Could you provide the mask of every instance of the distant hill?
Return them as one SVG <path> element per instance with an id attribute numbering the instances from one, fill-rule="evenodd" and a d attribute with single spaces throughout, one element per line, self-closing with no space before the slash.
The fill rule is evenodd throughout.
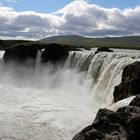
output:
<path id="1" fill-rule="evenodd" d="M 60 43 L 64 44 L 77 45 L 77 46 L 82 45 L 85 43 L 87 43 L 87 41 L 89 38 L 86 38 L 82 36 L 71 35 L 69 36 L 55 36 L 42 39 L 41 42 L 54 43 Z M 84 42 L 85 40 L 86 42 Z"/>
<path id="2" fill-rule="evenodd" d="M 68 36 L 57 36 L 45 38 L 41 40 L 40 41 L 40 42 L 49 43 L 55 43 L 71 45 L 75 45 L 80 47 L 81 46 L 86 46 L 91 48 L 94 47 L 102 47 L 119 48 L 123 48 L 136 49 L 140 49 L 140 36 L 134 36 L 118 37 L 114 37 L 98 38 L 92 38 L 80 36 L 72 35 Z"/>
<path id="3" fill-rule="evenodd" d="M 68 35 L 70 36 L 56 36 L 45 38 L 41 40 L 36 41 L 24 40 L 0 40 L 0 50 L 4 50 L 15 45 L 23 43 L 25 44 L 32 43 L 48 43 L 46 44 L 52 43 L 56 43 L 64 45 L 71 48 L 72 46 L 72 49 L 82 47 L 88 49 L 88 48 L 99 47 L 119 48 L 130 49 L 140 49 L 140 36 L 136 36 L 120 37 L 115 37 L 97 38 L 92 38 L 80 36 L 72 35 Z"/>

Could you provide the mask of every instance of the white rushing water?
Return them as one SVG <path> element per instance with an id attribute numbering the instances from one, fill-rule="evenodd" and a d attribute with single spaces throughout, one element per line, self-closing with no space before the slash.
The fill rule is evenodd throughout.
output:
<path id="1" fill-rule="evenodd" d="M 130 98 L 123 101 L 117 104 L 112 105 L 113 97 L 113 92 L 114 86 L 118 84 L 121 79 L 122 69 L 127 65 L 131 63 L 136 61 L 140 61 L 140 55 L 139 51 L 121 50 L 122 51 L 116 50 L 112 53 L 101 53 L 94 55 L 94 50 L 89 51 L 70 52 L 69 56 L 64 65 L 55 66 L 51 64 L 47 64 L 46 66 L 41 66 L 40 61 L 40 52 L 38 55 L 36 65 L 34 69 L 26 67 L 25 66 L 21 67 L 13 65 L 4 66 L 1 58 L 0 65 L 0 136 L 0 140 L 71 140 L 73 136 L 83 128 L 88 125 L 92 123 L 97 111 L 101 107 L 107 107 L 115 111 L 119 106 L 123 106 L 123 104 L 128 104 Z M 2 51 L 0 55 L 2 58 Z"/>

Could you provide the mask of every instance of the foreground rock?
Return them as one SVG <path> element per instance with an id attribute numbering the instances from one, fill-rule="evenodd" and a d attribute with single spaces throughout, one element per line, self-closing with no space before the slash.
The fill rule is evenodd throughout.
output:
<path id="1" fill-rule="evenodd" d="M 119 114 L 115 112 L 105 109 L 100 109 L 97 114 L 96 118 L 92 125 L 89 126 L 84 129 L 73 138 L 73 140 L 120 140 L 121 138 L 124 139 L 128 138 L 128 133 L 124 126 L 123 122 L 119 116 Z"/>
<path id="2" fill-rule="evenodd" d="M 139 140 L 140 138 L 140 95 L 138 95 L 130 104 L 130 105 L 119 109 L 115 112 L 105 109 L 100 109 L 97 114 L 95 119 L 92 125 L 88 126 L 75 136 L 74 136 L 73 140 Z"/>
<path id="3" fill-rule="evenodd" d="M 95 53 L 96 54 L 100 52 L 112 52 L 114 51 L 106 47 L 101 47 L 97 49 Z"/>
<path id="4" fill-rule="evenodd" d="M 41 57 L 42 64 L 43 63 L 50 61 L 53 62 L 59 61 L 65 59 L 68 55 L 68 51 L 63 45 L 52 43 L 54 44 L 49 44 L 46 49 L 42 52 Z"/>
<path id="5" fill-rule="evenodd" d="M 127 140 L 140 140 L 140 94 L 129 104 L 131 105 L 118 109 L 117 111 L 120 115 L 121 116 L 123 121 L 125 123 L 125 127 L 128 131 L 129 129 L 129 139 Z"/>
<path id="6" fill-rule="evenodd" d="M 129 65 L 126 66 L 123 71 L 121 83 L 117 86 L 116 86 L 113 94 L 114 96 L 114 102 L 116 102 L 123 99 L 128 97 L 132 95 L 135 95 L 140 93 L 140 62 L 137 62 L 133 63 Z"/>

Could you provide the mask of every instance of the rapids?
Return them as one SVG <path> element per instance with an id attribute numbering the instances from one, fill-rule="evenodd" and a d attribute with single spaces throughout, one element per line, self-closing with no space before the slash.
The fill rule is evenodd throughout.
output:
<path id="1" fill-rule="evenodd" d="M 10 65 L 4 66 L 2 58 L 3 52 L 0 53 L 1 58 L 0 65 L 0 135 L 0 140 L 71 140 L 73 136 L 83 128 L 88 125 L 92 122 L 95 116 L 98 109 L 102 107 L 106 107 L 115 110 L 120 106 L 127 105 L 133 97 L 124 100 L 117 104 L 113 104 L 113 92 L 114 86 L 120 82 L 121 78 L 122 71 L 125 66 L 131 63 L 136 61 L 140 61 L 140 51 L 128 50 L 116 50 L 112 53 L 108 53 L 104 52 L 94 55 L 94 49 L 89 51 L 80 51 L 70 52 L 69 56 L 66 61 L 64 65 L 60 65 L 54 66 L 53 64 L 49 63 L 44 66 L 41 65 L 40 60 L 40 54 L 38 51 L 35 68 L 33 69 L 26 66 L 21 67 L 14 65 Z"/>

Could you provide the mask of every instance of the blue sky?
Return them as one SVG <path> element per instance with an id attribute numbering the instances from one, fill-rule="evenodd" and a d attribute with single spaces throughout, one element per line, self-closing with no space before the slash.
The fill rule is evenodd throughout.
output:
<path id="1" fill-rule="evenodd" d="M 8 6 L 12 7 L 17 11 L 30 11 L 43 12 L 50 13 L 58 10 L 62 8 L 66 5 L 72 2 L 74 0 L 1 0 L 1 2 L 3 5 L 4 6 Z M 87 0 L 91 5 L 91 3 L 99 5 L 103 7 L 108 8 L 116 7 L 122 9 L 126 8 L 130 8 L 140 5 L 140 0 Z M 15 2 L 16 1 L 18 2 Z"/>
<path id="2" fill-rule="evenodd" d="M 78 35 L 94 37 L 120 36 L 125 36 L 140 35 L 140 0 L 0 0 L 0 38 L 9 39 L 40 39 L 46 37 L 60 35 Z"/>

